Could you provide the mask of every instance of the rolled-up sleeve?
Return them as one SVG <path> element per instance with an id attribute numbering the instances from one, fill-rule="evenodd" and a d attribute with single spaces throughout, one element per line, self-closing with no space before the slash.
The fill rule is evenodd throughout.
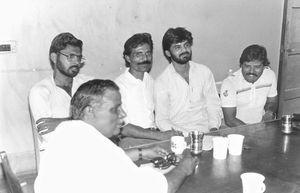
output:
<path id="1" fill-rule="evenodd" d="M 228 79 L 225 79 L 222 84 L 221 89 L 221 94 L 220 92 L 221 100 L 221 106 L 224 107 L 236 107 L 236 102 L 237 94 L 235 89 L 234 88 L 234 87 Z"/>
<path id="2" fill-rule="evenodd" d="M 36 121 L 41 118 L 50 117 L 52 117 L 52 114 L 49 102 L 49 91 L 48 89 L 41 86 L 37 87 L 34 87 L 30 90 L 29 95 L 29 103 L 33 118 Z"/>

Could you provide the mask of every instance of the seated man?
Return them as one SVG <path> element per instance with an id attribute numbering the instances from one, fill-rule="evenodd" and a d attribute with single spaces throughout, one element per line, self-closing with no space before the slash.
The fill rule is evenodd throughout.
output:
<path id="1" fill-rule="evenodd" d="M 48 148 L 41 160 L 40 169 L 34 185 L 36 193 L 64 193 L 68 192 L 77 193 L 87 192 L 90 193 L 109 192 L 114 193 L 125 192 L 138 193 L 142 192 L 157 193 L 174 193 L 187 176 L 193 172 L 197 162 L 197 158 L 193 158 L 189 152 L 185 151 L 184 156 L 179 165 L 168 173 L 164 175 L 150 168 L 140 168 L 136 166 L 123 150 L 107 139 L 119 133 L 121 124 L 125 114 L 121 106 L 121 97 L 117 85 L 113 82 L 109 80 L 93 80 L 82 84 L 72 98 L 71 103 L 71 114 L 72 120 L 61 123 L 53 133 L 53 137 L 49 141 Z M 158 148 L 155 152 L 151 151 L 148 155 L 143 151 L 135 151 L 135 161 L 140 157 L 150 159 L 159 155 L 164 155 L 164 151 Z"/>
<path id="2" fill-rule="evenodd" d="M 127 115 L 125 122 L 129 124 L 133 124 L 146 129 L 145 134 L 150 135 L 155 139 L 161 140 L 165 139 L 169 139 L 172 135 L 179 134 L 174 131 L 160 132 L 155 131 L 156 126 L 154 122 L 154 111 L 153 90 L 153 86 L 154 82 L 151 76 L 148 72 L 151 70 L 152 64 L 153 43 L 150 34 L 146 33 L 140 33 L 132 36 L 125 42 L 123 55 L 127 68 L 123 74 L 116 78 L 115 82 L 118 84 L 122 98 L 122 106 L 125 111 Z"/>
<path id="3" fill-rule="evenodd" d="M 42 150 L 46 148 L 47 140 L 49 140 L 51 133 L 56 127 L 61 122 L 69 119 L 69 111 L 71 98 L 79 86 L 83 83 L 94 78 L 80 74 L 79 75 L 80 70 L 84 65 L 84 59 L 82 55 L 82 48 L 83 42 L 75 37 L 70 33 L 61 33 L 54 38 L 51 44 L 49 52 L 49 60 L 54 74 L 35 84 L 31 89 L 29 95 L 29 103 L 32 113 L 33 118 L 36 122 L 39 133 L 42 134 L 42 143 L 40 149 Z M 128 136 L 132 136 L 140 138 L 158 139 L 163 136 L 146 132 L 142 128 L 129 124 L 123 127 L 122 135 Z"/>
<path id="4" fill-rule="evenodd" d="M 59 123 L 69 119 L 69 115 L 70 101 L 72 96 L 80 85 L 93 78 L 80 74 L 79 75 L 80 70 L 84 65 L 84 59 L 82 55 L 82 41 L 73 36 L 71 33 L 61 33 L 54 38 L 51 44 L 49 52 L 49 59 L 53 72 L 53 74 L 37 83 L 31 88 L 29 95 L 29 103 L 32 113 L 33 118 L 36 122 L 40 134 L 43 134 L 42 141 L 40 149 L 42 150 L 46 147 L 47 141 L 51 136 L 50 132 L 54 130 Z"/>
<path id="5" fill-rule="evenodd" d="M 222 84 L 221 91 L 221 96 L 222 108 L 226 125 L 230 127 L 260 122 L 263 121 L 274 120 L 276 113 L 278 104 L 277 89 L 277 82 L 275 74 L 269 67 L 269 61 L 267 57 L 267 52 L 265 48 L 259 45 L 251 45 L 244 50 L 240 58 L 240 69 L 225 79 Z"/>
<path id="6" fill-rule="evenodd" d="M 155 90 L 154 94 L 155 98 L 155 116 L 158 127 L 163 130 L 170 130 L 173 128 L 183 131 L 185 134 L 192 130 L 198 130 L 204 132 L 218 129 L 221 123 L 221 116 L 222 116 L 219 96 L 218 95 L 213 75 L 209 68 L 202 64 L 198 64 L 192 61 L 192 46 L 193 42 L 192 33 L 183 28 L 180 27 L 168 29 L 163 38 L 163 50 L 166 57 L 170 63 L 161 75 L 157 79 L 155 82 Z"/>

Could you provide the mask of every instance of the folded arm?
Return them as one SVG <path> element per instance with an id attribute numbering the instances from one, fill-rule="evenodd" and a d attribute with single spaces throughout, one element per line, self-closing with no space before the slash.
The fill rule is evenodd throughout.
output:
<path id="1" fill-rule="evenodd" d="M 230 127 L 233 127 L 241 125 L 245 125 L 245 123 L 239 119 L 237 118 L 236 117 L 236 107 L 222 107 L 223 112 L 224 116 L 224 120 L 226 125 Z"/>
<path id="2" fill-rule="evenodd" d="M 71 119 L 67 117 L 65 118 L 42 118 L 36 121 L 36 125 L 39 133 L 42 135 L 46 134 L 55 130 L 56 127 L 62 122 L 68 120 L 70 120 Z"/>
<path id="3" fill-rule="evenodd" d="M 154 130 L 145 129 L 136 125 L 131 124 L 129 123 L 124 126 L 121 134 L 124 136 L 128 137 L 141 138 L 147 139 L 162 140 L 170 139 L 172 136 L 176 135 L 180 135 L 180 132 L 173 130 L 162 132 Z"/>
<path id="4" fill-rule="evenodd" d="M 38 133 L 42 135 L 54 131 L 58 124 L 62 122 L 62 121 L 69 120 L 69 118 L 68 117 L 62 118 L 53 118 L 52 115 L 51 107 L 49 103 L 50 98 L 49 95 L 50 95 L 50 91 L 45 87 L 38 87 L 36 88 L 32 88 L 29 94 L 29 101 L 30 109 L 38 131 Z"/>

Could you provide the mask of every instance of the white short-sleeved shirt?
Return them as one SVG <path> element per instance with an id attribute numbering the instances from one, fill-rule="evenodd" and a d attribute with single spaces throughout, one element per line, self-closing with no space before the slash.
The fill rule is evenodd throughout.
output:
<path id="1" fill-rule="evenodd" d="M 124 73 L 117 77 L 115 81 L 119 87 L 122 99 L 122 106 L 127 115 L 125 119 L 125 122 L 134 124 L 139 126 L 145 128 L 155 127 L 154 118 L 154 111 L 153 92 L 154 82 L 152 78 L 148 73 L 144 73 L 144 77 L 143 80 L 137 79 L 129 72 L 129 68 L 127 68 Z"/>
<path id="2" fill-rule="evenodd" d="M 266 103 L 267 97 L 273 97 L 277 96 L 277 80 L 275 74 L 269 67 L 265 67 L 265 68 L 260 78 L 256 82 L 252 83 L 247 82 L 244 78 L 240 69 L 224 80 L 222 84 L 221 91 L 221 97 L 222 107 L 236 107 L 236 117 L 244 122 L 248 124 L 253 123 L 257 123 L 261 121 L 264 113 L 264 107 Z"/>
<path id="3" fill-rule="evenodd" d="M 190 61 L 189 78 L 189 83 L 186 82 L 176 71 L 173 64 L 169 64 L 160 76 L 155 81 L 154 91 L 155 111 L 155 118 L 157 126 L 162 130 L 178 129 L 185 133 L 187 133 L 192 130 L 199 130 L 206 133 L 211 128 L 220 126 L 222 116 L 220 99 L 217 92 L 214 78 L 212 72 L 204 65 Z"/>
<path id="4" fill-rule="evenodd" d="M 104 136 L 94 127 L 82 121 L 77 120 L 75 121 L 66 121 L 61 123 L 53 133 L 53 137 L 49 140 L 48 147 L 43 156 L 40 162 L 40 169 L 34 185 L 35 193 L 67 193 L 65 192 L 80 193 L 84 192 L 93 193 L 107 192 L 114 193 L 126 192 L 135 193 L 167 193 L 168 185 L 166 178 L 163 174 L 151 168 L 141 168 L 137 167 L 121 148 L 117 146 Z"/>
<path id="5" fill-rule="evenodd" d="M 61 88 L 56 85 L 53 78 L 53 74 L 37 83 L 31 88 L 29 95 L 29 103 L 33 117 L 35 122 L 41 118 L 65 118 L 70 116 L 69 110 L 70 106 L 71 96 L 67 94 L 67 92 Z M 77 76 L 73 78 L 72 95 L 76 92 L 80 85 L 89 80 L 93 79 L 93 78 L 82 74 L 78 74 Z M 48 139 L 51 135 L 51 133 L 43 135 L 43 140 L 42 147 L 45 148 Z"/>

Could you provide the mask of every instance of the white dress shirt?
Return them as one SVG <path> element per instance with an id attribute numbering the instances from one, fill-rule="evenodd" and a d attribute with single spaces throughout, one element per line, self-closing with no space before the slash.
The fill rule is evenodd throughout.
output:
<path id="1" fill-rule="evenodd" d="M 71 97 L 66 91 L 56 85 L 53 78 L 53 74 L 37 83 L 31 88 L 29 95 L 29 103 L 35 123 L 39 118 L 64 118 L 69 117 L 69 113 Z M 77 76 L 73 78 L 73 82 L 72 89 L 71 93 L 74 94 L 80 85 L 89 80 L 93 79 L 93 78 L 82 74 L 78 74 Z M 43 141 L 41 145 L 42 149 L 46 148 L 46 144 L 52 133 L 49 133 L 42 136 L 43 137 Z"/>
<path id="2" fill-rule="evenodd" d="M 263 72 L 260 78 L 256 82 L 252 83 L 247 82 L 244 78 L 240 69 L 235 72 L 230 76 L 225 79 L 222 84 L 221 91 L 221 97 L 222 107 L 236 107 L 236 117 L 242 121 L 248 124 L 261 122 L 264 112 L 264 107 L 266 103 L 267 97 L 273 97 L 277 96 L 277 82 L 275 74 L 269 67 L 266 67 Z"/>
<path id="3" fill-rule="evenodd" d="M 162 130 L 178 129 L 186 133 L 192 130 L 198 130 L 206 133 L 211 127 L 220 128 L 222 113 L 220 103 L 213 75 L 207 66 L 190 61 L 189 78 L 189 84 L 175 70 L 172 64 L 169 64 L 162 74 L 157 79 L 155 82 L 154 92 L 155 106 L 155 117 L 157 126 Z"/>
<path id="4" fill-rule="evenodd" d="M 141 80 L 136 78 L 129 72 L 129 68 L 127 68 L 124 73 L 117 77 L 115 81 L 119 87 L 122 99 L 122 106 L 127 115 L 125 119 L 125 123 L 131 123 L 139 126 L 145 128 L 155 127 L 154 118 L 154 111 L 153 92 L 154 82 L 152 78 L 148 73 L 144 73 L 144 78 Z"/>
<path id="5" fill-rule="evenodd" d="M 85 192 L 92 193 L 108 192 L 113 193 L 127 192 L 134 193 L 167 193 L 168 187 L 168 183 L 164 175 L 152 168 L 141 168 L 137 167 L 121 148 L 117 146 L 104 136 L 94 127 L 82 121 L 66 121 L 61 123 L 53 133 L 53 137 L 49 140 L 48 147 L 40 162 L 40 169 L 34 185 L 35 193 L 81 193 Z"/>

